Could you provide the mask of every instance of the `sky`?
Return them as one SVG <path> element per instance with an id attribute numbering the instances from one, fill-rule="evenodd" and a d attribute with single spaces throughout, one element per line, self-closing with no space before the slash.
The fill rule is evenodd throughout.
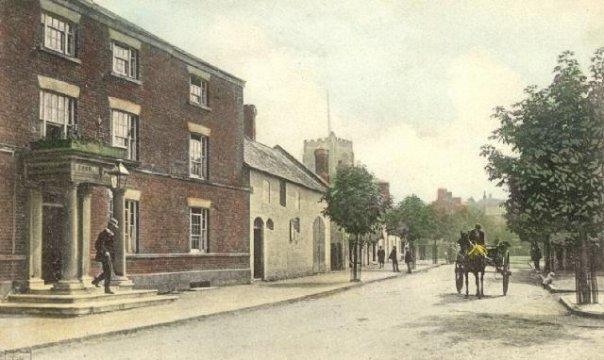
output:
<path id="1" fill-rule="evenodd" d="M 498 124 L 490 116 L 495 106 L 508 106 L 522 99 L 522 89 L 533 84 L 544 86 L 550 82 L 557 57 L 563 50 L 572 50 L 587 70 L 591 53 L 604 44 L 604 1 L 429 1 L 341 0 L 94 0 L 99 4 L 177 46 L 246 81 L 245 102 L 257 106 L 257 140 L 271 146 L 278 144 L 301 160 L 304 139 L 324 137 L 328 134 L 326 94 L 329 90 L 332 127 L 337 136 L 353 141 L 356 160 L 364 164 L 376 177 L 390 182 L 391 192 L 397 201 L 410 194 L 416 194 L 426 201 L 435 200 L 437 187 L 447 187 L 455 196 L 480 198 L 484 192 L 499 198 L 505 198 L 505 191 L 490 183 L 484 170 L 485 160 L 479 156 L 480 148 Z"/>

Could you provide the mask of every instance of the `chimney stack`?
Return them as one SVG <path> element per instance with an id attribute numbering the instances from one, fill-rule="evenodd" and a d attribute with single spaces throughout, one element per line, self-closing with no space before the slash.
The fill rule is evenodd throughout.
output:
<path id="1" fill-rule="evenodd" d="M 329 150 L 321 148 L 317 148 L 314 152 L 315 156 L 315 172 L 322 178 L 329 183 Z"/>
<path id="2" fill-rule="evenodd" d="M 257 113 L 257 110 L 254 104 L 245 104 L 244 107 L 244 135 L 252 140 L 256 140 L 256 126 L 255 121 Z"/>

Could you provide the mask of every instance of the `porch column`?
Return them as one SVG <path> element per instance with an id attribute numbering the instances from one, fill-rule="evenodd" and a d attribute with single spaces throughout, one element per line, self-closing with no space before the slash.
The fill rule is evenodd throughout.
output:
<path id="1" fill-rule="evenodd" d="M 114 284 L 122 287 L 132 287 L 133 283 L 127 278 L 126 263 L 126 241 L 125 230 L 126 226 L 125 211 L 125 189 L 115 189 L 113 192 L 113 216 L 117 221 L 119 229 L 115 235 L 115 254 L 114 271 L 116 276 Z"/>
<path id="2" fill-rule="evenodd" d="M 77 195 L 78 183 L 69 183 L 65 195 L 65 201 L 64 212 L 65 216 L 64 239 L 62 246 L 61 267 L 61 279 L 55 285 L 53 289 L 59 291 L 71 291 L 85 289 L 79 278 L 79 268 L 78 264 L 79 246 L 78 196 Z"/>
<path id="3" fill-rule="evenodd" d="M 81 241 L 80 245 L 79 264 L 79 269 L 80 279 L 85 287 L 91 287 L 92 278 L 89 274 L 90 270 L 90 252 L 91 230 L 91 206 L 92 188 L 88 186 L 82 186 L 79 190 L 80 224 L 80 231 L 81 229 L 80 237 Z"/>
<path id="4" fill-rule="evenodd" d="M 28 242 L 29 246 L 28 251 L 28 289 L 35 290 L 44 289 L 44 282 L 42 278 L 42 254 L 43 200 L 41 191 L 37 188 L 32 188 L 28 189 L 27 208 Z"/>

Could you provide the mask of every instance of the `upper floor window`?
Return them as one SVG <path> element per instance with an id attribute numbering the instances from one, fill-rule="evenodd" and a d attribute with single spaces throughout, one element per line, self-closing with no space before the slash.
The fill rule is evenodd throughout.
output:
<path id="1" fill-rule="evenodd" d="M 208 223 L 209 210 L 205 208 L 195 207 L 190 207 L 190 252 L 208 252 L 208 232 L 209 228 Z"/>
<path id="2" fill-rule="evenodd" d="M 114 42 L 113 45 L 113 71 L 115 74 L 123 76 L 134 79 L 138 79 L 138 52 L 136 49 Z"/>
<path id="3" fill-rule="evenodd" d="M 45 48 L 52 50 L 71 57 L 75 57 L 76 55 L 75 26 L 69 22 L 58 18 L 58 17 L 43 12 L 41 16 L 41 21 L 44 29 L 43 33 L 44 39 L 43 43 Z"/>
<path id="4" fill-rule="evenodd" d="M 190 165 L 190 176 L 205 179 L 207 178 L 208 160 L 208 137 L 198 134 L 191 134 L 190 137 L 189 147 Z"/>
<path id="5" fill-rule="evenodd" d="M 202 78 L 192 75 L 190 78 L 190 101 L 195 104 L 204 106 L 208 106 L 208 82 Z"/>
<path id="6" fill-rule="evenodd" d="M 132 114 L 118 110 L 112 109 L 112 146 L 123 148 L 127 150 L 127 158 L 131 160 L 138 160 L 138 118 Z"/>
<path id="7" fill-rule="evenodd" d="M 280 180 L 280 205 L 285 207 L 287 204 L 287 199 L 286 201 L 287 196 L 286 185 L 286 181 L 284 180 Z"/>
<path id="8" fill-rule="evenodd" d="M 75 124 L 75 99 L 67 96 L 43 90 L 40 90 L 40 112 L 39 117 L 42 122 L 42 136 L 49 138 L 65 138 L 70 130 Z"/>

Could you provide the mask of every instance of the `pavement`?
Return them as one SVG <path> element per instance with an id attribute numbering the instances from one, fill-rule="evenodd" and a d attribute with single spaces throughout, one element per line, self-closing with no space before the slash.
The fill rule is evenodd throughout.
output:
<path id="1" fill-rule="evenodd" d="M 599 303 L 595 304 L 577 304 L 576 302 L 575 277 L 573 272 L 558 272 L 550 284 L 543 285 L 550 293 L 554 294 L 555 298 L 571 313 L 575 315 L 600 319 L 604 319 L 604 291 L 600 290 L 599 293 Z M 545 275 L 539 272 L 536 272 L 532 263 L 529 263 L 530 268 L 537 273 L 540 281 L 543 282 Z M 597 279 L 600 287 L 604 285 L 604 276 L 599 274 Z"/>
<path id="2" fill-rule="evenodd" d="M 2 354 L 15 353 L 57 344 L 100 338 L 104 336 L 129 333 L 159 326 L 165 326 L 222 314 L 230 314 L 325 296 L 371 283 L 409 275 L 405 273 L 393 273 L 388 263 L 384 269 L 362 267 L 361 278 L 362 282 L 350 282 L 350 271 L 340 271 L 305 277 L 271 282 L 255 282 L 250 285 L 240 285 L 191 291 L 180 293 L 177 301 L 164 305 L 72 318 L 55 318 L 18 315 L 0 315 L 0 360 Z M 437 266 L 427 262 L 418 262 L 416 272 L 422 272 Z"/>
<path id="3" fill-rule="evenodd" d="M 502 277 L 489 269 L 485 276 L 485 298 L 466 297 L 456 292 L 452 265 L 447 265 L 417 274 L 378 281 L 331 295 L 231 314 L 219 315 L 207 318 L 147 329 L 127 334 L 113 335 L 33 350 L 28 358 L 37 360 L 104 359 L 111 360 L 142 359 L 150 360 L 183 359 L 396 359 L 507 360 L 511 359 L 552 360 L 568 359 L 601 360 L 604 353 L 604 325 L 601 321 L 571 315 L 545 290 L 537 284 L 537 278 L 525 264 L 514 264 L 508 295 L 502 296 Z M 470 295 L 476 291 L 471 278 Z"/>

